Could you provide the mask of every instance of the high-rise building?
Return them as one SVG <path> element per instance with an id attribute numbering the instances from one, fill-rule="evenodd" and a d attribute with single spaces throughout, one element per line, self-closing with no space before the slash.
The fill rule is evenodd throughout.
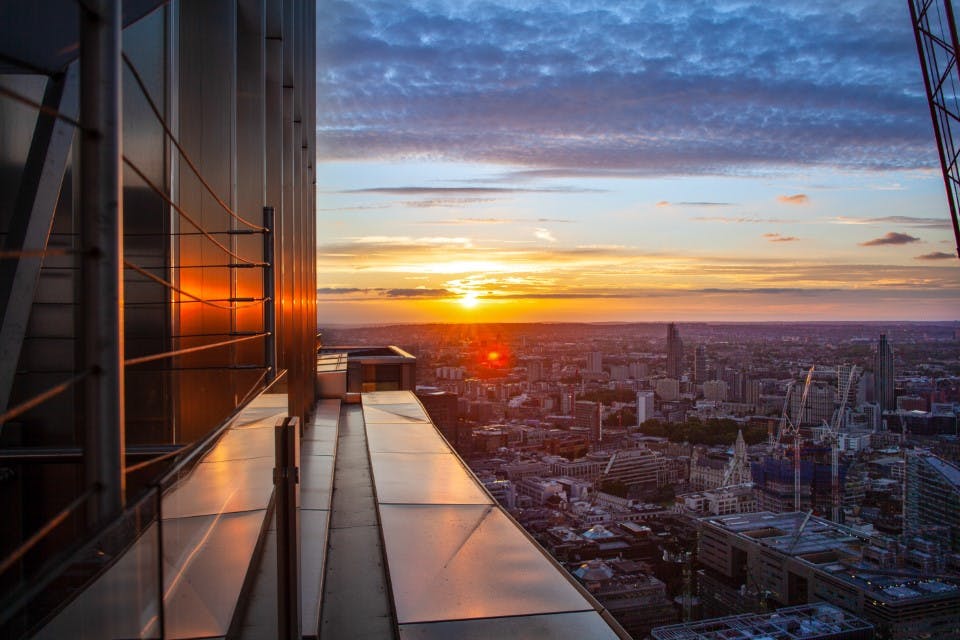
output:
<path id="1" fill-rule="evenodd" d="M 674 323 L 669 323 L 667 327 L 666 348 L 666 372 L 668 378 L 679 379 L 683 371 L 683 343 L 678 330 Z"/>
<path id="2" fill-rule="evenodd" d="M 587 430 L 592 448 L 596 448 L 600 445 L 602 437 L 601 416 L 602 406 L 598 403 L 587 401 L 577 401 L 575 404 L 575 424 L 578 428 Z"/>
<path id="3" fill-rule="evenodd" d="M 707 358 L 705 345 L 701 344 L 695 348 L 694 371 L 694 382 L 697 384 L 702 384 L 708 380 L 707 373 Z"/>
<path id="4" fill-rule="evenodd" d="M 543 360 L 538 358 L 534 358 L 526 361 L 527 371 L 527 381 L 530 383 L 534 383 L 543 380 Z"/>
<path id="5" fill-rule="evenodd" d="M 722 380 L 704 381 L 703 389 L 704 399 L 708 401 L 719 402 L 726 402 L 728 397 L 728 384 Z"/>
<path id="6" fill-rule="evenodd" d="M 586 370 L 589 373 L 598 374 L 602 372 L 603 356 L 602 352 L 595 352 L 587 353 Z"/>
<path id="7" fill-rule="evenodd" d="M 875 387 L 874 398 L 875 402 L 880 405 L 881 411 L 891 411 L 895 409 L 895 388 L 894 355 L 893 350 L 887 339 L 885 334 L 881 334 L 877 346 L 874 368 L 874 383 Z"/>
<path id="8" fill-rule="evenodd" d="M 949 528 L 949 544 L 954 552 L 960 552 L 960 467 L 929 452 L 918 451 L 906 453 L 906 485 L 904 509 L 905 521 L 905 528 L 908 533 L 916 532 L 930 526 L 943 526 Z"/>
<path id="9" fill-rule="evenodd" d="M 811 385 L 807 394 L 803 415 L 799 415 L 802 398 L 802 393 L 793 393 L 790 397 L 790 415 L 793 420 L 804 426 L 820 426 L 825 422 L 830 423 L 834 413 L 836 398 L 836 391 L 833 386 L 821 381 L 815 381 Z"/>
<path id="10" fill-rule="evenodd" d="M 634 379 L 639 380 L 647 377 L 649 374 L 648 366 L 646 362 L 632 362 L 629 366 L 630 377 Z"/>
<path id="11" fill-rule="evenodd" d="M 655 380 L 655 389 L 658 396 L 665 401 L 676 401 L 679 397 L 679 380 L 672 378 L 663 378 Z"/>
<path id="12" fill-rule="evenodd" d="M 641 391 L 636 394 L 637 411 L 636 409 L 637 421 L 638 427 L 653 417 L 655 409 L 654 402 L 654 392 L 650 391 Z"/>

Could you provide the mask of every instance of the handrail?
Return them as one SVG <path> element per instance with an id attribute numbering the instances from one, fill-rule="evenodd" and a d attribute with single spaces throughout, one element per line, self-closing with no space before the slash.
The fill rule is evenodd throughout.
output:
<path id="1" fill-rule="evenodd" d="M 113 518 L 102 523 L 86 535 L 86 539 L 43 565 L 36 575 L 9 594 L 5 594 L 0 603 L 0 630 L 24 611 L 24 607 L 62 575 L 66 568 L 75 564 L 114 527 L 125 519 L 129 519 L 151 500 L 157 501 L 157 512 L 150 521 L 140 526 L 135 536 L 122 542 L 123 549 L 128 549 L 147 529 L 148 523 L 161 518 L 160 505 L 164 493 L 181 478 L 185 470 L 194 466 L 199 459 L 210 450 L 241 413 L 259 396 L 267 392 L 286 375 L 286 370 L 281 370 L 276 377 L 264 383 L 264 375 L 260 376 L 238 406 L 216 427 L 202 439 L 194 442 L 184 448 L 134 466 L 127 470 L 136 470 L 169 457 L 184 456 L 149 484 L 147 491 Z M 7 571 L 60 524 L 100 487 L 94 485 L 89 488 L 9 556 L 0 563 L 0 575 Z M 123 553 L 116 552 L 75 592 L 78 593 L 116 562 Z M 62 609 L 72 598 L 55 609 L 44 612 L 42 624 L 48 621 L 51 614 Z M 39 624 L 41 620 L 29 620 L 30 625 Z"/>

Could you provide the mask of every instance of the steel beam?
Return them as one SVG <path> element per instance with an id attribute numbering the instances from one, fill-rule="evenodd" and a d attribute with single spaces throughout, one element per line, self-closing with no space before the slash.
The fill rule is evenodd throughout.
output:
<path id="1" fill-rule="evenodd" d="M 10 229 L 3 242 L 3 251 L 21 251 L 42 252 L 46 250 L 74 134 L 74 126 L 47 113 L 40 112 L 21 180 Z M 43 261 L 42 254 L 33 253 L 0 262 L 0 307 L 3 311 L 0 323 L 0 414 L 7 409 Z M 48 79 L 43 101 L 45 106 L 73 118 L 77 116 L 77 65 L 72 65 L 67 74 Z"/>
<path id="2" fill-rule="evenodd" d="M 86 482 L 91 485 L 98 484 L 100 490 L 90 502 L 89 524 L 98 523 L 120 512 L 125 499 L 124 446 L 124 415 L 123 228 L 122 186 L 121 27 L 121 0 L 87 0 L 81 13 L 80 84 L 80 120 L 84 127 L 81 137 L 79 174 L 81 271 L 79 291 L 81 367 L 91 369 L 82 394 Z"/>

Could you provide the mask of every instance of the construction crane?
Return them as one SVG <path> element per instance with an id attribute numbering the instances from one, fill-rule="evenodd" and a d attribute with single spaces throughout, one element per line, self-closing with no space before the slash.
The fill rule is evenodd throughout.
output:
<path id="1" fill-rule="evenodd" d="M 782 440 L 784 436 L 793 438 L 794 505 L 794 510 L 800 511 L 800 484 L 801 440 L 800 427 L 802 423 L 810 387 L 815 369 L 815 365 L 810 367 L 806 377 L 797 414 L 791 419 L 789 415 L 789 407 L 793 386 L 793 382 L 788 388 L 776 441 L 776 447 L 779 452 L 782 446 Z"/>
<path id="2" fill-rule="evenodd" d="M 832 509 L 831 518 L 833 522 L 840 523 L 840 499 L 841 495 L 839 483 L 839 438 L 840 428 L 849 398 L 850 390 L 858 373 L 858 369 L 855 365 L 851 367 L 849 375 L 846 380 L 838 380 L 839 392 L 841 396 L 840 405 L 833 417 L 832 425 L 825 425 L 828 429 L 825 439 L 831 447 L 831 475 Z"/>
<path id="3" fill-rule="evenodd" d="M 953 132 L 960 127 L 960 67 L 956 58 L 960 50 L 960 42 L 951 0 L 908 0 L 918 53 L 933 124 L 957 249 L 960 256 L 960 174 L 960 148 Z"/>

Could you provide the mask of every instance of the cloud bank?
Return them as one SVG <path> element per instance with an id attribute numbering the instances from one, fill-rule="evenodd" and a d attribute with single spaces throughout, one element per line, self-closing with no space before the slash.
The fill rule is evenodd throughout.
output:
<path id="1" fill-rule="evenodd" d="M 913 40 L 899 4 L 880 9 L 868 0 L 762 3 L 704 0 L 680 3 L 664 0 L 559 2 L 550 0 L 467 2 L 415 0 L 396 2 L 332 0 L 318 16 L 318 127 L 320 160 L 415 158 L 505 163 L 545 175 L 678 175 L 750 172 L 772 166 L 833 166 L 857 169 L 896 169 L 934 166 L 936 162 Z"/>

